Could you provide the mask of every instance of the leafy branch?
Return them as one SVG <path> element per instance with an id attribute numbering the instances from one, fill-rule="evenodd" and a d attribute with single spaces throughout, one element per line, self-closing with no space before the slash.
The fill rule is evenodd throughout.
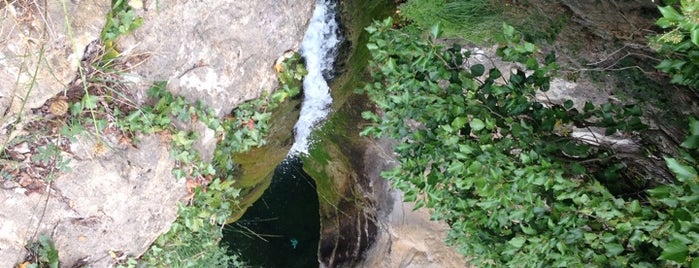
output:
<path id="1" fill-rule="evenodd" d="M 640 108 L 630 105 L 584 103 L 581 112 L 570 99 L 562 103 L 544 102 L 535 98 L 537 92 L 546 92 L 557 67 L 553 53 L 544 57 L 543 62 L 538 59 L 536 46 L 521 39 L 512 27 L 504 25 L 504 45 L 497 54 L 504 59 L 521 63 L 528 70 L 514 69 L 505 76 L 499 69 L 486 70 L 479 63 L 463 69 L 470 54 L 455 43 L 449 47 L 394 29 L 390 18 L 366 28 L 371 35 L 368 45 L 372 58 L 370 65 L 372 80 L 362 89 L 378 107 L 379 112 L 365 111 L 361 116 L 373 122 L 361 134 L 379 137 L 390 137 L 401 142 L 395 146 L 401 165 L 382 174 L 405 193 L 406 200 L 432 208 L 435 218 L 446 221 L 451 227 L 448 240 L 477 265 L 503 267 L 560 266 L 580 266 L 590 264 L 608 267 L 657 267 L 696 262 L 697 232 L 693 216 L 699 212 L 697 206 L 689 206 L 688 200 L 694 200 L 697 193 L 678 189 L 693 189 L 691 185 L 659 186 L 638 199 L 624 199 L 610 193 L 608 182 L 628 167 L 615 160 L 614 151 L 600 143 L 593 144 L 569 135 L 574 128 L 602 127 L 609 134 L 644 130 Z M 680 183 L 698 180 L 692 162 L 667 161 Z M 439 28 L 432 30 L 431 40 L 439 39 Z"/>

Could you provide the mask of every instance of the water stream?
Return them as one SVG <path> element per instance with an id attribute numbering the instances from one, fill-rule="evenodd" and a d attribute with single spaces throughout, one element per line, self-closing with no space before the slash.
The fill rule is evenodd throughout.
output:
<path id="1" fill-rule="evenodd" d="M 313 129 L 327 117 L 332 100 L 330 93 L 330 88 L 327 82 L 333 75 L 333 67 L 338 51 L 338 46 L 341 41 L 336 13 L 336 3 L 332 0 L 318 0 L 313 15 L 303 39 L 300 52 L 304 59 L 308 73 L 303 82 L 304 97 L 299 119 L 294 128 L 295 132 L 295 141 L 290 151 L 289 155 L 307 154 L 310 143 L 309 137 Z"/>

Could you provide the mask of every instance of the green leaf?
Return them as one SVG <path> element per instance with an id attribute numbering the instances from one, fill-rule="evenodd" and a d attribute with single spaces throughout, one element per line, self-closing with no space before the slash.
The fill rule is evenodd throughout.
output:
<path id="1" fill-rule="evenodd" d="M 568 110 L 569 109 L 573 108 L 574 104 L 572 100 L 566 100 L 563 105 L 564 105 L 564 108 Z"/>
<path id="2" fill-rule="evenodd" d="M 694 149 L 699 148 L 699 135 L 693 135 L 686 138 L 686 139 L 680 146 L 684 148 L 690 149 Z"/>
<path id="3" fill-rule="evenodd" d="M 662 7 L 658 7 L 663 17 L 671 22 L 678 22 L 683 19 L 683 16 L 675 10 L 672 6 L 668 5 L 669 6 Z"/>
<path id="4" fill-rule="evenodd" d="M 536 49 L 536 47 L 533 43 L 525 42 L 523 46 L 524 50 L 529 53 L 533 53 Z"/>
<path id="5" fill-rule="evenodd" d="M 519 236 L 514 238 L 513 238 L 507 243 L 518 249 L 522 247 L 526 241 L 526 238 Z"/>
<path id="6" fill-rule="evenodd" d="M 690 134 L 693 135 L 699 135 L 699 121 L 694 118 L 690 118 L 689 126 L 690 128 Z"/>
<path id="7" fill-rule="evenodd" d="M 472 130 L 474 131 L 478 131 L 482 130 L 485 126 L 485 124 L 482 120 L 475 118 L 469 123 L 469 124 Z"/>
<path id="8" fill-rule="evenodd" d="M 368 111 L 364 111 L 361 113 L 361 117 L 364 119 L 374 122 L 380 122 L 380 118 L 375 114 L 372 112 Z"/>
<path id="9" fill-rule="evenodd" d="M 508 38 L 510 38 L 514 36 L 515 31 L 514 27 L 509 25 L 505 23 L 503 23 L 503 31 L 504 35 Z"/>
<path id="10" fill-rule="evenodd" d="M 647 190 L 648 193 L 652 196 L 658 198 L 662 198 L 668 196 L 670 193 L 670 187 L 669 187 L 666 185 L 662 185 L 655 188 Z"/>
<path id="11" fill-rule="evenodd" d="M 699 46 L 699 28 L 697 27 L 695 27 L 691 32 L 691 40 L 694 45 Z"/>
<path id="12" fill-rule="evenodd" d="M 618 255 L 624 251 L 624 247 L 621 245 L 617 243 L 608 243 L 604 245 L 604 246 L 607 252 L 607 255 L 610 256 L 614 256 Z"/>
<path id="13" fill-rule="evenodd" d="M 528 235 L 534 235 L 536 234 L 536 230 L 528 226 L 521 224 L 520 225 L 520 226 L 523 232 Z"/>
<path id="14" fill-rule="evenodd" d="M 466 117 L 457 117 L 452 121 L 451 126 L 454 128 L 459 129 L 463 128 L 468 120 Z"/>
<path id="15" fill-rule="evenodd" d="M 94 109 L 97 107 L 98 97 L 87 94 L 85 94 L 82 99 L 82 106 L 87 109 Z"/>
<path id="16" fill-rule="evenodd" d="M 435 24 L 437 25 L 432 26 L 430 32 L 433 38 L 436 39 L 440 37 L 442 33 L 442 31 L 440 23 Z"/>
<path id="17" fill-rule="evenodd" d="M 656 25 L 660 26 L 662 28 L 668 28 L 674 25 L 675 23 L 668 19 L 664 18 L 660 18 L 656 21 Z"/>
<path id="18" fill-rule="evenodd" d="M 480 64 L 476 64 L 472 66 L 471 66 L 470 70 L 472 75 L 477 77 L 483 75 L 485 71 L 485 69 L 484 65 Z"/>
<path id="19" fill-rule="evenodd" d="M 677 239 L 674 239 L 668 243 L 663 250 L 659 259 L 668 260 L 674 261 L 680 263 L 684 263 L 687 257 L 689 252 L 689 248 L 684 243 Z"/>
<path id="20" fill-rule="evenodd" d="M 697 177 L 697 172 L 693 167 L 681 164 L 677 160 L 670 158 L 664 157 L 669 169 L 676 175 L 678 180 L 682 182 L 693 179 Z"/>
<path id="21" fill-rule="evenodd" d="M 462 173 L 464 168 L 464 164 L 462 162 L 458 161 L 454 161 L 449 167 L 447 170 L 449 172 L 453 174 L 460 174 Z"/>

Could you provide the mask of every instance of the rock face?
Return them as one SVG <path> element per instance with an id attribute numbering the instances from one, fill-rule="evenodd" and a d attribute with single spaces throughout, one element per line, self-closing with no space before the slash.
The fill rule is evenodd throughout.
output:
<path id="1" fill-rule="evenodd" d="M 76 4 L 71 1 L 65 4 L 65 13 L 61 2 L 49 1 L 46 6 L 35 4 L 43 1 L 10 1 L 0 3 L 0 80 L 4 82 L 0 84 L 0 144 L 4 143 L 13 135 L 7 125 L 15 123 L 21 125 L 26 122 L 15 120 L 19 117 L 27 116 L 29 109 L 42 105 L 47 99 L 64 90 L 66 86 L 75 76 L 86 45 L 98 37 L 104 24 L 104 20 L 109 8 L 109 1 L 86 1 Z"/>
<path id="2" fill-rule="evenodd" d="M 92 267 L 107 267 L 115 263 L 110 254 L 141 255 L 159 235 L 167 230 L 177 216 L 177 205 L 187 193 L 183 182 L 177 182 L 171 174 L 173 164 L 167 142 L 156 135 L 139 137 L 138 144 L 124 143 L 118 138 L 118 131 L 104 131 L 98 135 L 88 130 L 70 137 L 60 137 L 43 144 L 18 141 L 28 135 L 42 135 L 30 131 L 35 122 L 48 125 L 55 132 L 66 124 L 60 120 L 41 119 L 47 115 L 35 112 L 49 99 L 59 97 L 74 79 L 86 44 L 99 38 L 111 1 L 8 1 L 0 3 L 1 28 L 0 77 L 5 83 L 0 84 L 0 148 L 8 150 L 1 155 L 0 214 L 0 267 L 10 267 L 22 261 L 27 254 L 24 246 L 35 240 L 39 234 L 49 235 L 55 242 L 60 255 L 61 266 L 70 267 L 84 263 Z M 137 11 L 145 17 L 143 27 L 117 42 L 131 72 L 125 75 L 125 87 L 140 105 L 146 100 L 145 92 L 154 81 L 168 81 L 170 90 L 193 101 L 202 100 L 221 115 L 227 114 L 240 103 L 273 90 L 278 85 L 272 64 L 286 50 L 298 48 L 313 8 L 313 1 L 292 0 L 272 1 L 205 1 L 141 1 L 147 5 Z M 58 147 L 57 156 L 70 161 L 62 172 L 52 172 L 52 180 L 31 175 L 37 168 L 31 155 L 54 142 Z M 203 131 L 199 146 L 206 160 L 215 147 L 215 138 Z M 11 165 L 18 165 L 18 170 L 5 169 Z M 38 2 L 48 4 L 36 6 Z"/>
<path id="3" fill-rule="evenodd" d="M 274 63 L 285 51 L 298 49 L 314 6 L 314 1 L 289 0 L 275 1 L 248 1 L 228 0 L 222 1 L 208 0 L 206 1 L 147 1 L 151 5 L 144 7 L 143 11 L 146 23 L 131 35 L 120 42 L 122 48 L 130 54 L 140 54 L 151 55 L 150 59 L 134 69 L 137 80 L 148 86 L 154 81 L 168 81 L 169 88 L 173 93 L 184 96 L 191 100 L 202 100 L 217 111 L 219 115 L 224 115 L 241 102 L 258 97 L 264 91 L 270 91 L 276 87 L 277 81 L 273 68 Z"/>
<path id="4" fill-rule="evenodd" d="M 95 139 L 81 138 L 72 145 L 75 159 L 70 164 L 72 171 L 58 177 L 44 189 L 29 190 L 6 182 L 0 192 L 0 199 L 4 205 L 0 209 L 0 263 L 2 267 L 8 267 L 23 260 L 27 253 L 23 247 L 36 239 L 38 234 L 49 235 L 55 241 L 62 265 L 69 267 L 79 263 L 86 263 L 93 267 L 107 267 L 114 262 L 109 252 L 121 252 L 132 257 L 143 253 L 161 233 L 167 231 L 177 215 L 177 201 L 186 194 L 184 188 L 170 175 L 174 164 L 170 160 L 167 145 L 154 136 L 143 138 L 140 146 L 146 150 L 120 146 L 102 155 L 91 154 Z"/>
<path id="5" fill-rule="evenodd" d="M 380 230 L 377 234 L 371 248 L 367 250 L 359 267 L 435 267 L 468 267 L 466 259 L 454 249 L 444 243 L 449 226 L 445 223 L 430 220 L 431 210 L 423 208 L 414 211 L 414 204 L 409 202 L 403 202 L 403 196 L 401 192 L 391 188 L 388 182 L 380 177 L 380 172 L 395 166 L 398 162 L 394 159 L 392 149 L 393 143 L 384 139 L 369 142 L 364 159 L 366 166 L 365 172 L 371 179 L 373 194 L 371 198 L 375 200 Z"/>
<path id="6" fill-rule="evenodd" d="M 167 81 L 168 90 L 191 101 L 201 101 L 213 108 L 220 117 L 227 114 L 240 103 L 257 97 L 276 88 L 277 80 L 273 67 L 274 63 L 285 51 L 298 49 L 313 11 L 314 1 L 291 0 L 279 1 L 240 1 L 230 0 L 222 1 L 209 0 L 205 1 L 147 1 L 149 5 L 140 10 L 146 23 L 130 35 L 119 41 L 119 48 L 136 59 L 129 78 L 140 91 L 141 100 L 154 81 Z M 210 160 L 215 146 L 215 136 L 204 134 L 197 147 L 204 160 Z M 199 133 L 208 133 L 202 123 L 195 127 Z"/>

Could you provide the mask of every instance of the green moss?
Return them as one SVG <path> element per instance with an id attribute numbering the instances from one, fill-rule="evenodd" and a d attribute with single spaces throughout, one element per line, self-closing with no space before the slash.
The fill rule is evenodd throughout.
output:
<path id="1" fill-rule="evenodd" d="M 325 216 L 333 214 L 342 199 L 352 198 L 354 190 L 344 188 L 348 186 L 347 180 L 356 180 L 358 167 L 363 165 L 361 154 L 365 145 L 363 139 L 358 136 L 360 127 L 364 122 L 360 114 L 365 108 L 365 97 L 353 93 L 366 75 L 369 52 L 365 45 L 369 37 L 364 30 L 373 20 L 390 16 L 394 10 L 394 1 L 344 1 L 342 8 L 342 17 L 350 47 L 345 47 L 344 55 L 348 56 L 342 65 L 346 66 L 342 74 L 334 79 L 331 83 L 334 112 L 319 131 L 314 132 L 312 139 L 317 141 L 309 151 L 309 156 L 304 159 L 304 171 L 313 177 L 316 183 L 318 193 L 321 206 L 321 215 Z"/>
<path id="2" fill-rule="evenodd" d="M 347 162 L 343 158 L 335 144 L 331 143 L 319 143 L 316 147 L 309 152 L 310 156 L 304 160 L 304 171 L 310 175 L 315 181 L 319 199 L 321 206 L 326 205 L 334 205 L 338 203 L 341 197 L 340 192 L 333 178 L 340 176 L 348 176 L 350 171 Z"/>
<path id="3" fill-rule="evenodd" d="M 266 178 L 260 180 L 253 186 L 246 188 L 246 192 L 242 193 L 239 199 L 236 207 L 227 221 L 227 225 L 228 224 L 238 221 L 245 213 L 250 206 L 254 203 L 263 195 L 265 191 L 270 185 L 272 181 L 273 174 L 269 174 Z"/>
<path id="4" fill-rule="evenodd" d="M 300 99 L 293 99 L 280 104 L 273 112 L 269 123 L 270 129 L 267 139 L 268 142 L 264 146 L 252 148 L 246 152 L 234 154 L 234 162 L 239 165 L 240 175 L 237 179 L 236 186 L 244 188 L 257 185 L 272 173 L 277 165 L 285 158 L 293 142 L 292 137 L 288 134 L 293 132 L 293 127 L 299 116 L 299 111 L 297 108 L 300 103 Z"/>
<path id="5" fill-rule="evenodd" d="M 236 210 L 229 219 L 229 223 L 237 220 L 245 213 L 246 209 L 259 199 L 271 183 L 274 171 L 278 164 L 282 162 L 287 155 L 293 143 L 293 137 L 288 134 L 293 132 L 293 128 L 299 117 L 300 98 L 295 96 L 299 93 L 299 89 L 303 77 L 306 73 L 305 68 L 300 63 L 299 56 L 296 54 L 282 64 L 283 73 L 279 73 L 282 89 L 275 92 L 269 97 L 275 105 L 270 105 L 267 109 L 273 109 L 268 123 L 269 129 L 265 138 L 266 142 L 263 146 L 253 147 L 246 151 L 233 154 L 233 161 L 237 166 L 234 186 L 242 189 L 241 196 Z"/>

